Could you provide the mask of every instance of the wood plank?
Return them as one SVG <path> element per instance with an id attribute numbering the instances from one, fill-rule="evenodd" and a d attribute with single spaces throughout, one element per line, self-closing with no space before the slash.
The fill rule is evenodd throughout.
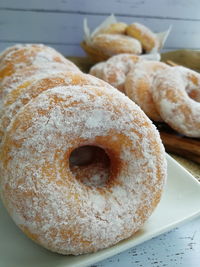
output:
<path id="1" fill-rule="evenodd" d="M 131 0 L 108 0 L 95 1 L 89 0 L 77 0 L 73 1 L 69 0 L 56 0 L 52 1 L 46 0 L 36 0 L 32 1 L 22 0 L 18 1 L 14 0 L 0 0 L 0 9 L 6 9 L 31 10 L 35 10 L 43 12 L 47 10 L 57 12 L 73 12 L 77 14 L 93 14 L 91 13 L 108 15 L 112 13 L 119 14 L 126 16 L 141 17 L 147 16 L 148 17 L 157 17 L 165 19 L 165 20 L 171 18 L 182 19 L 195 20 L 200 19 L 200 0 L 181 0 L 172 0 L 174 1 L 166 0 L 153 1 L 145 0 L 139 0 L 135 1 Z"/>
<path id="2" fill-rule="evenodd" d="M 83 37 L 82 22 L 85 15 L 81 15 L 74 16 L 74 14 L 67 14 L 49 13 L 13 11 L 0 11 L 0 21 L 1 19 L 0 28 L 0 41 L 9 42 L 41 42 L 62 45 L 68 44 L 69 45 L 78 45 Z M 137 21 L 145 24 L 155 31 L 161 31 L 166 29 L 170 24 L 173 25 L 173 29 L 166 43 L 165 48 L 170 49 L 186 48 L 199 49 L 200 45 L 200 21 L 192 22 L 194 21 L 164 20 L 153 18 L 137 18 Z M 89 24 L 95 27 L 101 23 L 105 16 L 101 16 L 87 15 Z M 130 23 L 136 19 L 133 17 L 118 17 L 119 20 Z"/>
<path id="3" fill-rule="evenodd" d="M 160 135 L 163 143 L 167 152 L 174 153 L 181 156 L 189 159 L 195 162 L 200 163 L 200 139 L 198 138 L 190 138 L 182 136 L 174 132 L 170 131 L 170 132 L 160 129 L 159 128 Z"/>

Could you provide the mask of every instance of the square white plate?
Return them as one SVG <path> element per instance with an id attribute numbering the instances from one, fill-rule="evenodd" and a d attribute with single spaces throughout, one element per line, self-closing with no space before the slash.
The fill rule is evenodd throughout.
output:
<path id="1" fill-rule="evenodd" d="M 9 267 L 36 267 L 61 267 L 72 266 L 79 267 L 90 265 L 128 249 L 167 231 L 184 222 L 200 215 L 200 184 L 195 178 L 167 154 L 168 166 L 168 179 L 164 194 L 160 203 L 155 211 L 143 228 L 135 235 L 127 240 L 123 241 L 112 247 L 93 254 L 91 254 L 80 256 L 64 256 L 52 253 L 42 248 L 31 241 L 17 228 L 8 215 L 1 202 L 0 203 L 0 266 Z"/>

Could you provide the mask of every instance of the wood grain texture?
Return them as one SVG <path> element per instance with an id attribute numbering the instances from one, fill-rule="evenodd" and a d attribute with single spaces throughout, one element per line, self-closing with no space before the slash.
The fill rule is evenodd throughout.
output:
<path id="1" fill-rule="evenodd" d="M 77 14 L 93 14 L 91 13 L 106 15 L 113 13 L 120 15 L 135 17 L 157 17 L 163 19 L 171 19 L 169 18 L 188 20 L 192 20 L 192 21 L 200 19 L 199 6 L 200 5 L 199 0 L 161 0 L 157 1 L 143 0 L 108 0 L 110 1 L 103 0 L 99 1 L 85 0 L 56 0 L 52 1 L 46 0 L 36 0 L 32 1 L 22 0 L 0 0 L 0 9 L 23 10 L 34 10 L 42 12 L 49 11 L 67 13 L 73 12 Z"/>
<path id="2" fill-rule="evenodd" d="M 180 136 L 176 134 L 172 134 L 162 131 L 160 131 L 160 135 L 163 143 L 164 144 L 167 151 L 167 152 L 171 152 L 176 154 L 181 155 L 181 156 L 198 163 L 200 164 L 200 139 L 196 139 L 184 137 Z"/>
<path id="3" fill-rule="evenodd" d="M 129 23 L 136 21 L 144 24 L 148 26 L 153 30 L 159 32 L 167 29 L 170 25 L 174 26 L 165 46 L 165 51 L 168 51 L 182 48 L 199 49 L 200 45 L 200 12 L 199 14 L 200 2 L 197 0 L 162 0 L 158 1 L 142 0 L 104 0 L 100 1 L 84 0 L 57 0 L 53 1 L 45 0 L 41 1 L 37 0 L 33 1 L 19 0 L 20 1 L 8 0 L 0 0 L 0 50 L 4 49 L 7 43 L 11 45 L 15 43 L 44 43 L 54 47 L 66 55 L 82 56 L 84 53 L 79 45 L 83 38 L 83 31 L 82 26 L 83 20 L 86 16 L 91 27 L 94 28 L 102 22 L 106 17 L 112 13 L 116 14 L 119 20 Z"/>

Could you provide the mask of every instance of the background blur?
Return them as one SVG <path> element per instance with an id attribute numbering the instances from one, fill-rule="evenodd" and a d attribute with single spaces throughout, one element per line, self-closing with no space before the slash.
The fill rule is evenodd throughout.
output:
<path id="1" fill-rule="evenodd" d="M 200 0 L 0 0 L 0 51 L 7 47 L 16 43 L 43 43 L 52 46 L 64 54 L 74 56 L 83 56 L 84 52 L 79 45 L 83 37 L 83 32 L 82 28 L 83 18 L 87 17 L 90 27 L 94 28 L 113 12 L 116 15 L 117 19 L 124 22 L 139 22 L 143 23 L 154 31 L 163 31 L 167 29 L 169 25 L 173 26 L 172 31 L 165 45 L 164 51 L 174 50 L 182 48 L 196 49 L 200 48 Z"/>

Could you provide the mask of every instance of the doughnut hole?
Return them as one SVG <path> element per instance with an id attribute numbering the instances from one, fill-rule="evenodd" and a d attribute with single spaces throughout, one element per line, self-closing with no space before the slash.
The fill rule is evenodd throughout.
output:
<path id="1" fill-rule="evenodd" d="M 85 145 L 87 146 L 81 146 L 77 148 L 74 149 L 71 153 L 69 159 L 69 163 L 70 169 L 75 178 L 83 183 L 88 186 L 100 187 L 105 186 L 107 182 L 109 179 L 111 171 L 111 162 L 109 157 L 105 150 L 97 146 L 89 145 Z"/>

